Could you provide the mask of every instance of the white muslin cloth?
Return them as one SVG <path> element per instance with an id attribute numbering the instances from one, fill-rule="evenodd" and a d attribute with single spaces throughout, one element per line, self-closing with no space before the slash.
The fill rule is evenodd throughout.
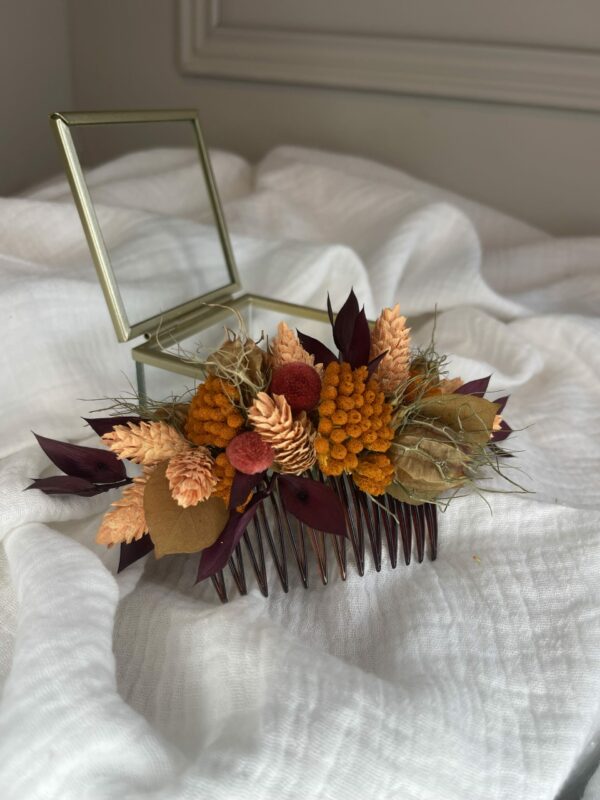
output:
<path id="1" fill-rule="evenodd" d="M 491 390 L 512 395 L 505 413 L 514 429 L 514 477 L 534 494 L 493 494 L 456 500 L 441 518 L 439 560 L 357 575 L 321 587 L 314 569 L 308 592 L 293 578 L 288 595 L 274 586 L 267 600 L 256 589 L 222 607 L 209 584 L 193 586 L 197 557 L 147 558 L 115 577 L 116 553 L 93 544 L 100 517 L 114 497 L 51 497 L 23 490 L 30 478 L 54 472 L 30 433 L 96 444 L 79 418 L 92 410 L 81 398 L 119 396 L 134 375 L 128 345 L 117 345 L 66 184 L 59 180 L 20 197 L 0 199 L 2 353 L 0 435 L 0 681 L 0 796 L 5 800 L 244 798 L 362 800 L 545 800 L 580 797 L 589 778 L 585 799 L 599 798 L 600 664 L 600 239 L 557 240 L 520 222 L 366 160 L 281 146 L 254 168 L 232 154 L 212 154 L 243 284 L 262 293 L 322 308 L 329 290 L 336 308 L 353 285 L 371 318 L 396 301 L 409 318 L 437 312 L 436 348 L 451 355 L 451 371 L 467 380 L 492 373 Z M 176 200 L 189 217 L 198 210 L 185 192 L 186 154 L 161 150 L 100 168 L 93 176 L 102 202 L 127 214 L 137 192 L 146 192 L 150 210 L 159 213 Z M 416 343 L 428 343 L 432 322 L 413 331 Z M 159 383 L 167 394 L 173 379 L 165 374 Z"/>

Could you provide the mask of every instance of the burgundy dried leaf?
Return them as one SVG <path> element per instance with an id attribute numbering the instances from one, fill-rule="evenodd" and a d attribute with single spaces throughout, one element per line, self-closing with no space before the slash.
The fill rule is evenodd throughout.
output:
<path id="1" fill-rule="evenodd" d="M 234 509 L 245 501 L 248 495 L 266 476 L 265 472 L 254 474 L 246 474 L 236 470 L 232 483 L 230 495 L 229 508 Z"/>
<path id="2" fill-rule="evenodd" d="M 492 443 L 494 443 L 506 440 L 511 434 L 513 431 L 511 427 L 503 419 L 500 424 L 500 430 L 493 433 L 491 440 Z"/>
<path id="3" fill-rule="evenodd" d="M 254 516 L 260 503 L 267 496 L 265 492 L 258 492 L 244 512 L 231 512 L 228 522 L 218 538 L 211 546 L 202 551 L 196 582 L 199 582 L 215 574 L 225 567 L 234 550 Z"/>
<path id="4" fill-rule="evenodd" d="M 492 375 L 486 377 L 468 382 L 464 384 L 456 390 L 455 394 L 460 394 L 477 396 L 483 398 L 488 387 Z"/>
<path id="5" fill-rule="evenodd" d="M 98 484 L 106 484 L 124 481 L 126 477 L 125 465 L 112 452 L 96 448 L 85 447 L 55 440 L 34 434 L 40 446 L 55 465 L 68 475 L 85 479 Z"/>
<path id="6" fill-rule="evenodd" d="M 335 343 L 339 350 L 346 359 L 346 354 L 349 350 L 352 342 L 355 326 L 359 313 L 359 307 L 357 299 L 352 288 L 349 295 L 336 317 L 333 329 L 333 335 Z"/>
<path id="7" fill-rule="evenodd" d="M 116 425 L 126 425 L 130 422 L 138 424 L 142 421 L 142 418 L 135 416 L 111 416 L 113 417 L 95 418 L 83 418 L 86 423 L 92 428 L 99 437 L 101 437 L 106 433 L 111 432 Z"/>
<path id="8" fill-rule="evenodd" d="M 368 375 L 369 377 L 377 370 L 380 363 L 389 351 L 386 350 L 368 362 Z"/>
<path id="9" fill-rule="evenodd" d="M 107 490 L 103 488 L 98 488 L 91 482 L 85 479 L 73 476 L 63 475 L 33 479 L 32 484 L 26 487 L 26 490 L 33 489 L 38 489 L 48 495 L 63 494 L 69 494 L 83 496 L 93 496 Z"/>
<path id="10" fill-rule="evenodd" d="M 333 330 L 334 322 L 334 316 L 330 298 L 329 293 L 327 295 L 327 308 L 329 319 Z"/>
<path id="11" fill-rule="evenodd" d="M 316 364 L 323 364 L 325 368 L 330 363 L 339 359 L 322 343 L 320 341 L 297 330 L 298 337 L 301 345 L 308 353 L 314 356 Z"/>
<path id="12" fill-rule="evenodd" d="M 345 360 L 349 362 L 353 369 L 363 366 L 368 364 L 370 351 L 371 338 L 369 325 L 363 307 L 356 318 L 355 324 L 350 344 L 347 350 L 343 353 Z"/>
<path id="13" fill-rule="evenodd" d="M 505 396 L 503 397 L 492 401 L 499 406 L 497 412 L 498 414 L 502 414 L 509 398 L 511 396 Z"/>
<path id="14" fill-rule="evenodd" d="M 141 538 L 130 543 L 122 543 L 120 546 L 120 558 L 117 572 L 120 572 L 150 552 L 154 549 L 154 545 L 149 534 L 145 533 Z"/>
<path id="15" fill-rule="evenodd" d="M 307 478 L 289 475 L 279 475 L 278 482 L 280 494 L 285 509 L 299 520 L 309 526 L 318 530 L 342 536 L 348 535 L 346 526 L 344 509 L 336 493 L 323 483 Z"/>

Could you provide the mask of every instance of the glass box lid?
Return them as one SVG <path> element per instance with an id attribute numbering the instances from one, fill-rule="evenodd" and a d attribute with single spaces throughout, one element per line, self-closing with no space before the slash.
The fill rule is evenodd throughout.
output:
<path id="1" fill-rule="evenodd" d="M 229 301 L 241 287 L 209 158 L 196 112 L 189 110 L 144 111 L 56 113 L 51 116 L 51 123 L 61 148 L 70 185 L 118 339 L 128 341 L 142 334 L 149 336 L 202 314 L 209 304 Z"/>

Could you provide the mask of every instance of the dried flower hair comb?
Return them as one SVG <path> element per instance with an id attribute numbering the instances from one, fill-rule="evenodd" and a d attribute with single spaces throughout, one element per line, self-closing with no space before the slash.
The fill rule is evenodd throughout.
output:
<path id="1" fill-rule="evenodd" d="M 229 332 L 223 346 L 202 362 L 205 378 L 188 402 L 154 403 L 139 400 L 136 416 L 114 416 L 87 420 L 109 450 L 72 445 L 38 436 L 38 443 L 64 475 L 35 479 L 29 487 L 53 494 L 93 495 L 122 486 L 123 492 L 103 518 L 96 541 L 107 546 L 120 545 L 119 571 L 153 550 L 157 558 L 171 554 L 201 552 L 197 580 L 211 579 L 223 603 L 227 600 L 227 567 L 240 594 L 246 594 L 248 564 L 254 572 L 261 593 L 268 595 L 267 551 L 271 554 L 281 586 L 288 591 L 288 565 L 296 563 L 303 586 L 309 585 L 309 543 L 323 584 L 328 582 L 328 540 L 342 580 L 346 578 L 350 550 L 359 574 L 364 574 L 366 546 L 370 548 L 375 569 L 381 570 L 384 541 L 392 568 L 400 556 L 409 565 L 414 547 L 418 561 L 437 555 L 437 506 L 446 504 L 461 488 L 475 484 L 482 467 L 489 466 L 500 472 L 501 458 L 509 455 L 500 445 L 512 432 L 501 416 L 508 397 L 493 401 L 484 398 L 490 378 L 467 382 L 444 376 L 445 359 L 432 349 L 411 354 L 410 332 L 398 307 L 384 309 L 371 329 L 353 291 L 335 318 L 328 297 L 328 310 L 338 356 L 313 337 L 293 332 L 283 321 L 267 350 L 245 335 Z M 141 472 L 131 479 L 125 471 L 124 460 L 139 465 Z"/>

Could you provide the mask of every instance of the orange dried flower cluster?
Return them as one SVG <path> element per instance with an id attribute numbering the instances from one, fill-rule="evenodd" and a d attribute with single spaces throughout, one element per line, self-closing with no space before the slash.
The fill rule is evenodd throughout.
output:
<path id="1" fill-rule="evenodd" d="M 231 464 L 225 452 L 221 452 L 216 456 L 213 470 L 213 474 L 217 481 L 211 496 L 220 497 L 228 507 L 232 483 L 235 475 L 235 469 Z"/>
<path id="2" fill-rule="evenodd" d="M 380 453 L 366 453 L 359 458 L 357 467 L 352 473 L 354 482 L 360 490 L 372 495 L 380 495 L 384 493 L 387 487 L 392 481 L 394 474 L 394 466 L 387 455 Z"/>
<path id="3" fill-rule="evenodd" d="M 235 386 L 215 376 L 208 376 L 205 382 L 199 385 L 191 402 L 185 427 L 185 433 L 188 439 L 198 445 L 206 445 L 218 447 L 225 447 L 233 437 L 237 434 L 244 423 L 244 418 L 234 404 L 239 400 L 239 391 Z"/>
<path id="4" fill-rule="evenodd" d="M 228 508 L 229 506 L 230 497 L 232 485 L 236 470 L 229 460 L 227 454 L 223 451 L 216 456 L 213 470 L 213 474 L 217 481 L 215 486 L 211 493 L 211 497 L 220 497 Z M 236 511 L 242 512 L 252 497 L 252 492 L 250 492 L 244 502 L 236 507 Z"/>
<path id="5" fill-rule="evenodd" d="M 353 370 L 348 363 L 331 362 L 324 372 L 319 410 L 319 424 L 315 447 L 321 470 L 325 475 L 340 475 L 344 472 L 351 472 L 359 466 L 358 454 L 365 450 L 383 453 L 388 450 L 394 435 L 391 425 L 392 407 L 385 400 L 384 394 L 376 377 L 369 378 L 367 367 L 363 366 Z"/>

